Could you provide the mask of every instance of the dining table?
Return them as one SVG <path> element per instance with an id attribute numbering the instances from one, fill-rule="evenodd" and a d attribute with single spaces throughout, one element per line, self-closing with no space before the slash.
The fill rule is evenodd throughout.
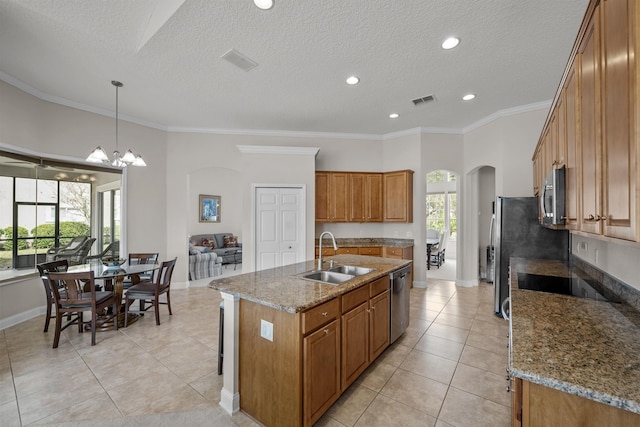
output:
<path id="1" fill-rule="evenodd" d="M 124 281 L 128 276 L 134 283 L 138 282 L 141 275 L 153 274 L 157 270 L 161 269 L 161 264 L 156 263 L 150 264 L 134 264 L 130 265 L 126 262 L 117 266 L 107 266 L 98 261 L 69 267 L 68 272 L 84 272 L 93 271 L 95 280 L 103 280 L 106 290 L 113 290 L 116 300 L 118 316 L 117 315 L 118 327 L 124 327 L 124 306 L 122 306 L 122 300 L 124 292 Z M 139 319 L 140 314 L 129 312 L 128 323 L 129 324 Z M 114 324 L 106 322 L 101 329 L 112 329 Z"/>
<path id="2" fill-rule="evenodd" d="M 428 238 L 426 239 L 426 243 L 427 257 L 426 255 L 427 261 L 427 269 L 430 270 L 430 261 L 432 248 L 433 246 L 438 244 L 440 239 L 436 238 Z"/>

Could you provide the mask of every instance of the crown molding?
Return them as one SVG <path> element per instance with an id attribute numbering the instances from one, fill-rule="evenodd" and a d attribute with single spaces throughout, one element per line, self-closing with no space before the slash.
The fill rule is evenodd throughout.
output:
<path id="1" fill-rule="evenodd" d="M 319 147 L 306 147 L 284 146 L 271 146 L 249 145 L 235 145 L 242 154 L 259 154 L 282 155 L 309 156 L 316 156 L 320 149 Z"/>
<path id="2" fill-rule="evenodd" d="M 339 133 L 327 132 L 315 132 L 297 131 L 275 130 L 243 129 L 229 129 L 207 128 L 193 128 L 172 126 L 168 127 L 168 132 L 185 133 L 203 133 L 229 135 L 252 136 L 287 137 L 307 138 L 338 139 L 365 140 L 382 140 L 382 135 L 374 134 Z"/>
<path id="3" fill-rule="evenodd" d="M 486 117 L 464 128 L 461 134 L 465 134 L 484 126 L 495 120 L 517 114 L 543 109 L 549 109 L 551 106 L 552 100 L 542 101 L 543 102 L 534 103 L 516 107 L 501 110 Z"/>

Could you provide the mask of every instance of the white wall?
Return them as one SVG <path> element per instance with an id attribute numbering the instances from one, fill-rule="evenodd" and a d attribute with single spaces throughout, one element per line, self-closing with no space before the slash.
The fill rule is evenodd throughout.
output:
<path id="1" fill-rule="evenodd" d="M 489 231 L 496 194 L 495 193 L 495 170 L 491 167 L 483 167 L 478 170 L 478 207 L 479 257 L 481 277 L 486 277 L 487 257 L 486 248 L 490 243 Z"/>

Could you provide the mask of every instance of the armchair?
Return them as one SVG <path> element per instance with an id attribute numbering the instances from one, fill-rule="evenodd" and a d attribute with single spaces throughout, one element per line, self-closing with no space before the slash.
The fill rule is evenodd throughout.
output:
<path id="1" fill-rule="evenodd" d="M 46 261 L 50 262 L 55 260 L 54 256 L 63 251 L 72 251 L 77 249 L 90 237 L 86 236 L 76 236 L 71 239 L 67 244 L 58 246 L 57 247 L 53 247 L 47 250 L 46 257 Z"/>
<path id="2" fill-rule="evenodd" d="M 94 238 L 90 238 L 75 249 L 66 249 L 60 251 L 54 255 L 52 261 L 56 261 L 66 259 L 70 266 L 73 265 L 84 264 L 92 246 L 96 239 Z"/>

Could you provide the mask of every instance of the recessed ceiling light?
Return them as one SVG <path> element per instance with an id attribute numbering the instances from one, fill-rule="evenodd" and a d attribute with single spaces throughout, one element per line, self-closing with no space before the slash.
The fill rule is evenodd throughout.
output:
<path id="1" fill-rule="evenodd" d="M 273 7 L 274 3 L 274 1 L 272 0 L 253 0 L 255 5 L 259 8 L 265 10 L 267 10 Z"/>
<path id="2" fill-rule="evenodd" d="M 400 117 L 399 116 L 399 114 L 397 113 L 392 113 L 388 116 L 393 119 Z"/>
<path id="3" fill-rule="evenodd" d="M 346 79 L 346 83 L 350 85 L 354 85 L 359 83 L 360 79 L 356 76 L 351 76 Z"/>
<path id="4" fill-rule="evenodd" d="M 455 37 L 450 37 L 443 41 L 442 45 L 441 45 L 443 49 L 451 49 L 455 47 L 460 43 L 460 39 L 459 39 Z"/>
<path id="5" fill-rule="evenodd" d="M 477 96 L 474 94 L 468 94 L 466 95 L 465 95 L 461 98 L 465 101 L 469 101 L 475 98 Z"/>

